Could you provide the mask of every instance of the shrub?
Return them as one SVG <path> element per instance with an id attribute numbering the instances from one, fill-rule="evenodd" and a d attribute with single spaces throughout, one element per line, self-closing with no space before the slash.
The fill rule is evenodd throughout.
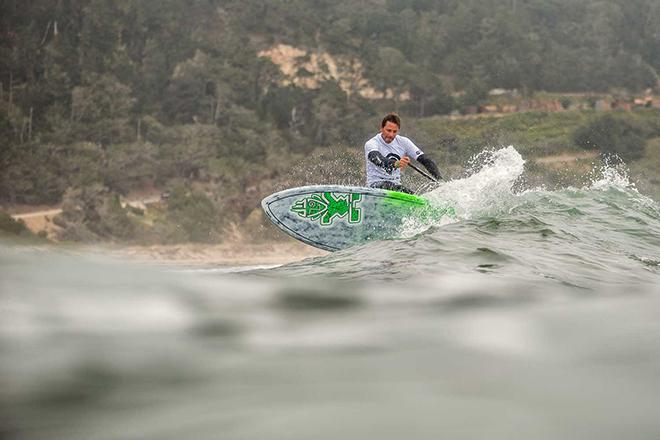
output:
<path id="1" fill-rule="evenodd" d="M 171 224 L 165 230 L 169 236 L 163 238 L 171 242 L 184 242 L 189 241 L 202 243 L 216 241 L 215 233 L 218 225 L 219 213 L 213 202 L 203 192 L 194 190 L 181 185 L 173 188 L 167 202 L 167 221 Z"/>
<path id="2" fill-rule="evenodd" d="M 128 217 L 127 212 L 120 204 L 119 196 L 100 184 L 92 184 L 92 185 L 80 188 L 69 188 L 63 197 L 62 212 L 54 218 L 54 223 L 62 229 L 59 233 L 60 239 L 75 241 L 98 241 L 103 239 L 129 241 L 135 237 L 137 228 L 134 222 Z"/>
<path id="3" fill-rule="evenodd" d="M 22 240 L 20 241 L 36 244 L 48 243 L 48 239 L 46 231 L 40 231 L 39 233 L 35 234 L 28 228 L 23 220 L 17 220 L 7 213 L 0 212 L 0 239 L 7 240 Z"/>
<path id="4" fill-rule="evenodd" d="M 6 213 L 0 212 L 0 236 L 5 235 L 21 236 L 26 235 L 31 235 L 31 233 L 22 220 L 16 220 Z"/>
<path id="5" fill-rule="evenodd" d="M 597 149 L 603 152 L 614 154 L 625 160 L 633 160 L 641 158 L 644 152 L 645 144 L 645 140 L 639 127 L 620 116 L 608 113 L 592 121 L 586 125 L 577 129 L 573 137 L 575 144 L 585 149 Z"/>

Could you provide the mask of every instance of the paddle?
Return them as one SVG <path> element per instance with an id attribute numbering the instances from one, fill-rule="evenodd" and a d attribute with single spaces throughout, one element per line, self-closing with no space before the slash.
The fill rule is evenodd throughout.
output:
<path id="1" fill-rule="evenodd" d="M 428 174 L 411 163 L 410 163 L 407 165 L 422 175 L 435 183 L 440 183 L 439 181 L 432 176 Z M 443 180 L 444 180 L 440 175 L 439 177 Z"/>

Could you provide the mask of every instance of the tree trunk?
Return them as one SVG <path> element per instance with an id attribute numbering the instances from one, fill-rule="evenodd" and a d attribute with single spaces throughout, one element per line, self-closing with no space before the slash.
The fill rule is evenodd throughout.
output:
<path id="1" fill-rule="evenodd" d="M 10 71 L 9 86 L 9 106 L 11 109 L 13 102 L 13 73 L 14 72 Z"/>
<path id="2" fill-rule="evenodd" d="M 51 24 L 52 26 L 52 21 L 49 21 L 45 31 L 42 39 L 39 45 L 39 46 L 43 46 L 45 43 L 47 39 L 50 30 Z"/>
<path id="3" fill-rule="evenodd" d="M 216 122 L 219 118 L 219 117 L 221 110 L 221 100 L 219 97 L 216 101 L 215 111 L 213 117 L 213 121 Z"/>
<path id="4" fill-rule="evenodd" d="M 28 125 L 28 140 L 30 141 L 32 140 L 32 136 L 33 118 L 33 107 L 30 107 Z"/>
<path id="5" fill-rule="evenodd" d="M 22 124 L 20 134 L 19 141 L 20 139 L 20 144 L 23 144 L 24 142 L 24 134 L 26 129 L 27 123 L 27 118 L 24 117 L 22 120 Z"/>

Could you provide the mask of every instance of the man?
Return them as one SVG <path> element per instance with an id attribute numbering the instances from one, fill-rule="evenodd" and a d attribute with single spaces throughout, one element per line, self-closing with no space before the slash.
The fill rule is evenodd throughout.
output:
<path id="1" fill-rule="evenodd" d="M 401 124 L 399 116 L 391 112 L 382 119 L 380 132 L 365 143 L 367 185 L 368 187 L 387 189 L 411 194 L 414 192 L 401 184 L 401 169 L 405 169 L 409 165 L 411 157 L 420 162 L 436 180 L 441 178 L 436 164 L 428 157 L 408 138 L 398 135 Z"/>

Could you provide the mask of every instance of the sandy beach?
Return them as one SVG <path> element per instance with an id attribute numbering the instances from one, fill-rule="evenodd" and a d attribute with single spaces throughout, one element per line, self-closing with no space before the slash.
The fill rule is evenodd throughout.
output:
<path id="1" fill-rule="evenodd" d="M 300 243 L 292 242 L 272 242 L 255 244 L 227 243 L 213 245 L 195 244 L 111 247 L 103 250 L 110 256 L 142 263 L 174 265 L 231 266 L 243 266 L 284 264 L 320 256 L 327 255 L 328 252 Z M 100 249 L 96 249 L 97 254 Z"/>
<path id="2" fill-rule="evenodd" d="M 52 218 L 61 212 L 60 206 L 41 206 L 35 207 L 15 206 L 7 210 L 17 220 L 21 220 L 34 233 L 45 231 L 55 247 L 61 246 L 68 251 L 79 252 L 105 256 L 149 264 L 214 266 L 244 266 L 285 264 L 328 254 L 327 252 L 291 239 L 258 243 L 245 243 L 235 238 L 228 242 L 220 244 L 209 244 L 189 243 L 173 245 L 153 245 L 147 246 L 112 244 L 108 243 L 75 245 L 58 243 L 56 236 L 57 227 L 52 222 Z"/>

